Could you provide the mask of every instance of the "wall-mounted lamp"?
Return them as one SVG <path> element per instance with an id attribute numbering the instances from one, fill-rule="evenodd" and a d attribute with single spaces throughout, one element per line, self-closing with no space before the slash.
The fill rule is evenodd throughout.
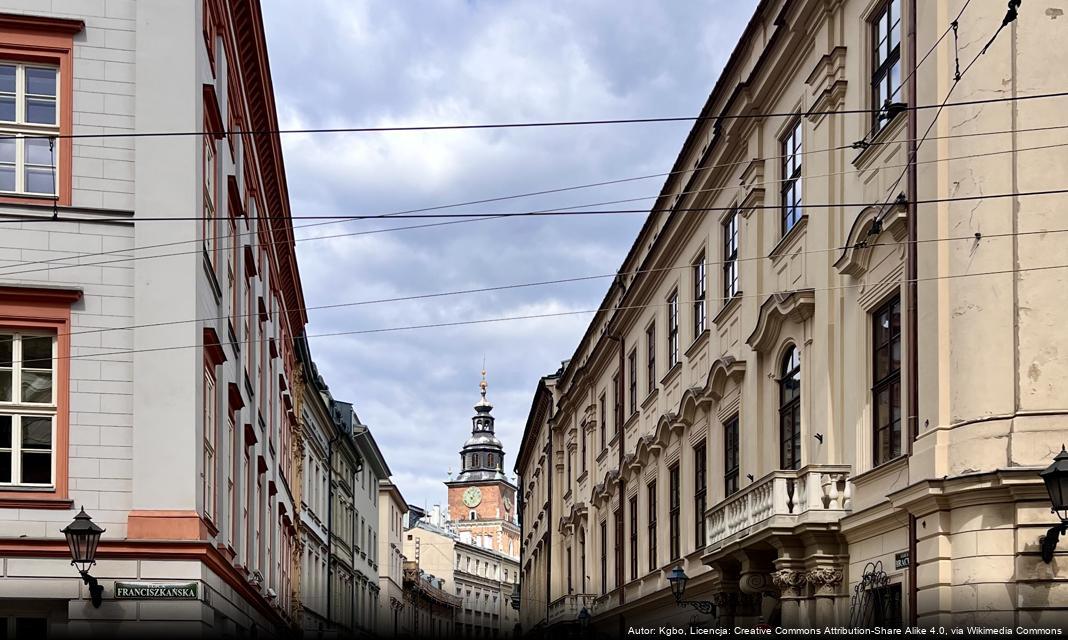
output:
<path id="1" fill-rule="evenodd" d="M 71 523 L 60 531 L 64 534 L 71 552 L 72 559 L 71 563 L 79 572 L 84 582 L 88 587 L 93 608 L 99 608 L 102 603 L 103 586 L 99 585 L 97 579 L 89 575 L 89 569 L 95 564 L 95 557 L 101 535 L 105 530 L 92 522 L 91 517 L 85 512 L 83 507 Z"/>

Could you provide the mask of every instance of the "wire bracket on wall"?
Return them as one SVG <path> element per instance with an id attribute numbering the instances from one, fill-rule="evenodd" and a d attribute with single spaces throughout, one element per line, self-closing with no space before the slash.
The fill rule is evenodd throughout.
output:
<path id="1" fill-rule="evenodd" d="M 48 138 L 49 145 L 52 183 L 52 190 L 53 196 L 52 201 L 53 205 L 52 210 L 52 220 L 57 222 L 59 218 L 58 211 L 58 205 L 59 195 L 58 193 L 57 168 L 55 156 L 55 145 L 56 139 L 53 135 Z"/>
<path id="2" fill-rule="evenodd" d="M 958 23 L 955 19 L 951 24 L 954 41 L 954 47 L 955 69 L 954 80 L 959 81 L 961 77 L 959 54 L 958 27 Z"/>

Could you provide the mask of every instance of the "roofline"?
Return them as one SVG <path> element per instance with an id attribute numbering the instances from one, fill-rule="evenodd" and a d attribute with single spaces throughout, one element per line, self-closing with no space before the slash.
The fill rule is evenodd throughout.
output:
<path id="1" fill-rule="evenodd" d="M 408 504 L 405 500 L 399 488 L 392 480 L 393 479 L 387 477 L 386 479 L 380 481 L 379 486 L 379 491 L 392 494 L 396 502 L 402 505 L 402 514 L 408 513 Z"/>
<path id="2" fill-rule="evenodd" d="M 370 443 L 370 455 L 368 457 L 368 461 L 377 472 L 380 478 L 390 478 L 392 473 L 385 460 L 383 455 L 374 438 L 370 428 L 366 425 L 361 425 L 365 429 L 359 433 L 353 434 L 352 439 L 356 443 L 357 449 L 362 451 L 364 449 L 360 445 L 360 440 L 365 440 Z"/>
<path id="3" fill-rule="evenodd" d="M 744 49 L 743 44 L 748 42 L 766 8 L 775 0 L 761 0 L 738 40 L 684 142 L 653 206 L 642 227 L 631 246 L 599 306 L 598 311 L 592 319 L 563 371 L 560 375 L 561 378 L 569 376 L 576 370 L 571 367 L 572 363 L 578 364 L 577 359 L 584 347 L 591 340 L 593 329 L 601 324 L 599 320 L 609 311 L 608 304 L 611 297 L 620 280 L 619 276 L 644 244 L 642 240 L 650 233 L 658 211 L 662 211 L 661 204 L 671 193 L 668 188 L 677 177 L 683 158 L 693 146 L 698 131 L 703 129 L 703 123 L 708 120 L 714 104 L 726 90 L 726 83 L 739 63 L 739 59 Z M 786 5 L 790 4 L 793 0 L 785 0 Z"/>

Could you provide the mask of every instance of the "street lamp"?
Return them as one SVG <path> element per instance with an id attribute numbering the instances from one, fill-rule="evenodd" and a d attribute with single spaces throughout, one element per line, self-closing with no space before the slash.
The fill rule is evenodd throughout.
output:
<path id="1" fill-rule="evenodd" d="M 1051 564 L 1060 536 L 1068 533 L 1068 451 L 1062 444 L 1062 450 L 1054 459 L 1050 466 L 1039 473 L 1044 482 L 1051 501 L 1052 507 L 1051 511 L 1057 515 L 1061 522 L 1050 528 L 1045 536 L 1040 540 L 1041 550 L 1041 556 L 1044 562 Z"/>
<path id="2" fill-rule="evenodd" d="M 577 617 L 579 623 L 581 628 L 585 629 L 589 626 L 591 615 L 586 607 L 582 607 Z"/>
<path id="3" fill-rule="evenodd" d="M 91 521 L 91 517 L 85 512 L 83 507 L 71 523 L 60 531 L 65 535 L 72 557 L 71 564 L 78 570 L 84 582 L 88 586 L 92 603 L 95 608 L 100 608 L 102 601 L 103 586 L 99 585 L 97 580 L 89 574 L 89 568 L 95 564 L 95 558 L 100 538 L 105 530 Z"/>
<path id="4" fill-rule="evenodd" d="M 678 606 L 682 607 L 691 606 L 699 612 L 705 615 L 714 615 L 715 611 L 715 605 L 709 601 L 687 601 L 683 599 L 688 578 L 681 566 L 677 566 L 672 570 L 667 579 L 668 579 L 672 593 Z"/>

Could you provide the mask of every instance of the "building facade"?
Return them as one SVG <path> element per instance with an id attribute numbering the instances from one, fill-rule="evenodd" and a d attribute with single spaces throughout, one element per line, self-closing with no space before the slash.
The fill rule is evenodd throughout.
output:
<path id="1" fill-rule="evenodd" d="M 380 483 L 379 490 L 378 561 L 379 565 L 378 634 L 382 637 L 397 637 L 410 634 L 412 630 L 401 626 L 405 619 L 402 615 L 404 604 L 404 540 L 403 536 L 405 517 L 408 511 L 408 506 L 397 486 L 388 480 Z"/>
<path id="2" fill-rule="evenodd" d="M 631 623 L 814 626 L 965 625 L 1066 627 L 1065 571 L 1039 558 L 1039 540 L 1055 519 L 1037 473 L 1068 438 L 1061 380 L 1068 364 L 1052 356 L 1068 348 L 1052 301 L 1064 287 L 1068 250 L 1057 240 L 1059 196 L 1033 193 L 1055 188 L 1066 154 L 1048 144 L 1067 141 L 1059 117 L 1064 98 L 1017 99 L 1061 89 L 1051 70 L 1065 67 L 1065 53 L 1037 44 L 1063 36 L 1064 25 L 1035 8 L 1006 16 L 1004 3 L 881 1 L 764 0 L 759 5 L 686 141 L 655 205 L 570 361 L 538 386 L 517 464 L 522 502 L 523 627 L 574 622 L 583 607 L 605 631 Z M 676 604 L 666 578 L 678 567 L 689 577 L 684 598 L 713 604 L 706 612 Z"/>
<path id="3" fill-rule="evenodd" d="M 442 587 L 442 580 L 425 573 L 415 561 L 406 560 L 404 566 L 404 590 L 405 606 L 401 611 L 402 621 L 399 626 L 409 630 L 410 637 L 421 638 L 455 638 L 455 621 L 460 605 L 460 599 L 446 592 Z"/>
<path id="4" fill-rule="evenodd" d="M 296 364 L 292 340 L 306 324 L 279 139 L 273 135 L 243 136 L 241 130 L 278 130 L 259 3 L 254 0 L 210 0 L 206 2 L 0 3 L 0 135 L 0 217 L 4 218 L 0 270 L 0 381 L 0 491 L 0 547 L 5 560 L 0 587 L 0 618 L 15 615 L 37 633 L 269 635 L 295 626 L 297 552 L 294 489 L 301 459 L 292 446 L 296 427 L 292 395 Z M 104 606 L 92 607 L 60 531 L 82 505 L 105 530 L 92 573 L 104 587 Z M 142 601 L 116 597 L 115 582 L 194 583 L 195 599 Z M 123 137 L 134 132 L 187 132 L 191 135 Z"/>
<path id="5" fill-rule="evenodd" d="M 511 605 L 512 594 L 519 581 L 518 560 L 488 548 L 461 541 L 458 535 L 450 527 L 442 528 L 425 521 L 419 521 L 404 533 L 404 556 L 416 560 L 425 572 L 441 580 L 443 590 L 461 599 L 461 605 L 455 620 L 455 635 L 466 637 L 506 637 L 511 635 L 518 621 L 518 613 Z"/>
<path id="6" fill-rule="evenodd" d="M 516 523 L 516 487 L 508 479 L 503 470 L 505 453 L 502 444 L 495 434 L 495 419 L 492 413 L 493 406 L 487 399 L 488 386 L 484 372 L 480 387 L 481 398 L 475 406 L 475 414 L 472 418 L 472 431 L 461 451 L 461 470 L 456 479 L 446 483 L 448 490 L 448 512 L 449 520 L 462 541 L 482 546 L 513 557 L 519 554 L 519 529 Z"/>

